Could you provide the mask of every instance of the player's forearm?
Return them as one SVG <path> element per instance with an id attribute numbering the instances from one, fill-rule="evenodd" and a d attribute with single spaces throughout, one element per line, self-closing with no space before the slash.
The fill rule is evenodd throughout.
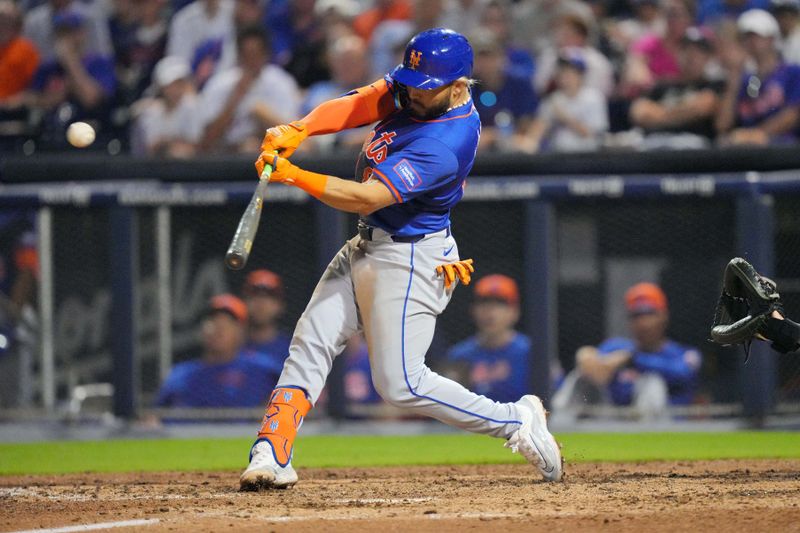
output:
<path id="1" fill-rule="evenodd" d="M 340 210 L 366 216 L 387 205 L 386 198 L 387 191 L 385 186 L 379 182 L 361 183 L 343 179 L 333 176 L 328 176 L 324 191 L 319 198 L 323 203 Z"/>
<path id="2" fill-rule="evenodd" d="M 763 122 L 759 127 L 761 129 L 771 137 L 783 134 L 793 130 L 797 125 L 800 114 L 800 107 L 794 106 L 782 110 Z"/>
<path id="3" fill-rule="evenodd" d="M 309 135 L 318 135 L 338 132 L 347 129 L 359 127 L 375 122 L 385 117 L 395 109 L 393 97 L 386 84 L 383 80 L 379 80 L 368 86 L 356 89 L 354 93 L 322 103 L 313 110 L 300 121 L 305 125 Z"/>

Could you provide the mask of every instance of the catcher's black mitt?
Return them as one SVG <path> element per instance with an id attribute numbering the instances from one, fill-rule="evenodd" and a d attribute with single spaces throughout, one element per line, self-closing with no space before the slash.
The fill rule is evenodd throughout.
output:
<path id="1" fill-rule="evenodd" d="M 800 325 L 785 318 L 785 314 L 775 282 L 761 275 L 744 258 L 734 258 L 727 265 L 724 273 L 723 288 L 717 307 L 711 331 L 711 338 L 714 342 L 724 345 L 742 344 L 748 357 L 752 340 L 757 339 L 772 342 L 773 349 L 782 353 L 794 351 L 800 348 Z M 772 315 L 776 310 L 784 319 L 777 318 Z"/>

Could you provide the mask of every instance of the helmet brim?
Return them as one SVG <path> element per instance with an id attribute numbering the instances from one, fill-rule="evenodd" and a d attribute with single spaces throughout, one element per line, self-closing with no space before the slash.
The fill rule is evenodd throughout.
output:
<path id="1" fill-rule="evenodd" d="M 434 89 L 442 86 L 446 84 L 445 80 L 429 76 L 418 71 L 410 69 L 400 64 L 391 72 L 390 77 L 394 80 L 404 85 L 424 90 Z"/>

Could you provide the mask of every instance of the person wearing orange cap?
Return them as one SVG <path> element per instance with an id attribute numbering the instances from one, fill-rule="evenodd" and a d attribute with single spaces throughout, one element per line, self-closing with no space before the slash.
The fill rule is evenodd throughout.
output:
<path id="1" fill-rule="evenodd" d="M 286 333 L 280 330 L 279 321 L 285 310 L 284 288 L 281 277 L 272 271 L 265 269 L 259 269 L 250 273 L 247 277 L 242 291 L 249 315 L 249 326 L 244 350 L 247 355 L 260 355 L 269 359 L 275 364 L 282 366 L 289 352 L 289 347 L 291 339 Z"/>
<path id="2" fill-rule="evenodd" d="M 701 361 L 698 349 L 680 344 L 668 338 L 666 334 L 669 319 L 667 298 L 660 287 L 652 283 L 639 283 L 629 288 L 625 294 L 630 338 L 612 337 L 597 346 L 583 346 L 576 353 L 576 369 L 565 378 L 564 382 L 553 398 L 552 407 L 559 415 L 576 416 L 585 401 L 633 406 L 642 418 L 662 416 L 668 404 L 684 405 L 692 402 Z"/>
<path id="3" fill-rule="evenodd" d="M 242 351 L 248 317 L 247 306 L 242 300 L 232 294 L 221 294 L 211 298 L 202 326 L 202 353 L 200 358 L 180 363 L 174 367 L 160 389 L 155 405 L 161 407 L 254 407 L 262 405 L 277 381 L 282 365 L 269 363 L 263 358 L 245 357 Z"/>
<path id="4" fill-rule="evenodd" d="M 453 346 L 448 353 L 448 363 L 464 366 L 469 388 L 477 393 L 499 402 L 511 402 L 524 395 L 530 387 L 531 340 L 514 328 L 520 317 L 519 290 L 516 282 L 510 277 L 498 273 L 482 277 L 475 285 L 472 315 L 477 330 L 476 334 Z"/>

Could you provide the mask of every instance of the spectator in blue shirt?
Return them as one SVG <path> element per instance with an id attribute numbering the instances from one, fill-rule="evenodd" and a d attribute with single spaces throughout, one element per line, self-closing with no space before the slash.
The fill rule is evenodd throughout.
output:
<path id="1" fill-rule="evenodd" d="M 769 6 L 769 0 L 700 0 L 697 3 L 697 23 L 705 25 L 717 24 L 727 19 L 733 19 L 734 20 L 744 12 L 751 9 L 767 9 Z"/>
<path id="2" fill-rule="evenodd" d="M 284 289 L 281 278 L 274 272 L 264 269 L 260 269 L 251 272 L 247 277 L 243 289 L 243 295 L 249 312 L 249 323 L 244 352 L 249 355 L 254 355 L 265 357 L 270 360 L 272 365 L 281 369 L 288 354 L 291 337 L 280 330 L 279 321 L 285 310 Z"/>
<path id="3" fill-rule="evenodd" d="M 576 352 L 576 369 L 568 375 L 554 397 L 552 404 L 554 412 L 560 415 L 576 416 L 584 403 L 610 403 L 614 405 L 632 406 L 642 418 L 658 417 L 663 415 L 668 404 L 683 405 L 691 403 L 694 396 L 701 358 L 697 349 L 682 345 L 666 337 L 668 314 L 667 298 L 659 286 L 651 283 L 639 283 L 626 291 L 625 302 L 629 320 L 630 338 L 615 337 L 606 340 L 598 346 L 584 346 Z"/>
<path id="4" fill-rule="evenodd" d="M 482 126 L 479 149 L 533 152 L 528 137 L 538 107 L 538 98 L 529 77 L 518 76 L 508 69 L 508 59 L 502 45 L 491 32 L 483 31 L 469 38 L 475 54 L 473 74 L 477 81 L 473 91 L 474 104 L 479 113 Z"/>
<path id="5" fill-rule="evenodd" d="M 222 294 L 212 298 L 205 318 L 202 324 L 202 351 L 201 358 L 177 364 L 163 383 L 155 404 L 160 407 L 226 407 L 256 407 L 264 405 L 276 383 L 282 367 L 262 356 L 248 357 L 243 354 L 242 348 L 248 316 L 246 304 L 234 295 Z"/>
<path id="6" fill-rule="evenodd" d="M 100 139 L 107 133 L 110 107 L 116 88 L 113 57 L 89 51 L 87 20 L 79 11 L 62 11 L 54 16 L 55 53 L 54 57 L 42 63 L 33 80 L 32 89 L 34 106 L 40 109 L 44 115 L 41 142 L 49 147 L 66 147 L 65 132 L 69 124 L 79 120 L 92 122 Z"/>
<path id="7" fill-rule="evenodd" d="M 743 13 L 736 22 L 743 49 L 741 50 L 734 44 L 727 46 L 722 55 L 728 67 L 727 87 L 717 116 L 716 127 L 720 134 L 726 134 L 722 140 L 723 144 L 744 145 L 762 145 L 778 143 L 796 142 L 798 138 L 797 132 L 800 119 L 800 66 L 783 63 L 777 44 L 781 36 L 777 20 L 765 10 L 755 9 Z M 752 72 L 746 69 L 748 56 L 755 66 Z"/>
<path id="8" fill-rule="evenodd" d="M 468 387 L 475 392 L 499 402 L 511 402 L 530 391 L 531 343 L 528 337 L 514 329 L 520 315 L 519 292 L 516 282 L 511 278 L 498 273 L 481 278 L 475 285 L 472 314 L 477 330 L 476 334 L 453 346 L 448 353 L 448 364 L 463 367 Z"/>

